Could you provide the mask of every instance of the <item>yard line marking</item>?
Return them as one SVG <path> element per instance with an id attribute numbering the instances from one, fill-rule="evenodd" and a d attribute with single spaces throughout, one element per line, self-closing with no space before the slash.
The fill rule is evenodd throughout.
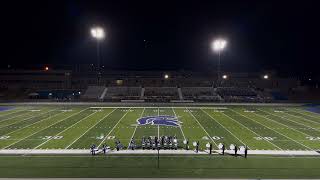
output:
<path id="1" fill-rule="evenodd" d="M 314 121 L 309 119 L 303 118 L 305 117 L 290 114 L 286 112 L 283 113 L 285 113 L 289 115 L 289 116 L 293 116 L 294 117 L 303 119 L 310 122 L 320 124 L 320 122 Z M 301 115 L 305 115 L 304 114 L 294 111 L 290 110 L 286 108 L 287 111 L 289 111 L 297 113 Z"/>
<path id="2" fill-rule="evenodd" d="M 255 120 L 254 119 L 244 115 L 246 117 L 251 120 L 256 122 L 269 129 L 287 138 L 305 147 L 310 150 L 314 150 L 313 149 L 295 140 L 277 131 L 271 128 L 270 128 L 267 126 Z M 233 111 L 238 114 L 241 115 L 239 112 L 232 110 Z M 261 117 L 265 119 L 267 118 Z"/>
<path id="3" fill-rule="evenodd" d="M 131 137 L 131 139 L 129 139 L 129 140 L 128 148 L 126 149 L 129 149 L 130 143 L 132 138 L 133 140 L 135 133 L 138 126 L 137 124 L 136 126 L 133 133 Z M 140 117 L 141 119 L 143 115 L 146 108 L 143 108 L 143 110 Z"/>
<path id="4" fill-rule="evenodd" d="M 183 136 L 184 140 L 186 140 L 186 138 L 182 129 L 181 125 L 179 125 L 179 127 Z M 173 107 L 172 108 L 173 113 L 174 111 L 175 118 L 176 116 L 179 121 L 179 118 L 178 118 L 175 111 Z"/>
<path id="5" fill-rule="evenodd" d="M 42 119 L 31 124 L 28 124 L 27 126 L 20 128 L 17 129 L 13 131 L 3 135 L 8 135 L 15 132 L 26 128 L 33 125 L 41 122 L 46 119 L 51 117 L 50 114 L 50 112 L 57 110 L 58 108 L 55 109 L 51 110 L 44 113 L 42 113 L 38 115 L 36 115 L 32 117 L 25 119 L 21 121 L 18 122 L 20 122 L 36 117 L 49 113 L 49 117 Z M 6 127 L 8 126 L 3 126 Z M 53 116 L 55 116 L 54 114 Z M 15 124 L 14 122 L 13 124 Z M 3 128 L 2 126 L 1 128 Z"/>
<path id="6" fill-rule="evenodd" d="M 255 113 L 257 115 L 269 120 L 277 123 L 281 125 L 285 126 L 289 129 L 291 129 L 299 133 L 303 134 L 307 136 L 312 136 L 310 135 L 305 133 L 298 130 L 287 125 L 277 121 L 269 118 L 266 116 L 265 116 Z M 260 109 L 257 110 L 270 114 L 272 113 L 270 113 L 266 112 L 262 110 L 258 110 Z"/>
<path id="7" fill-rule="evenodd" d="M 197 122 L 200 126 L 205 132 L 215 145 L 218 147 L 218 146 L 215 141 L 214 141 L 210 135 L 200 123 L 197 118 L 193 115 L 187 107 L 185 107 L 185 108 Z"/>
<path id="8" fill-rule="evenodd" d="M 98 146 L 97 148 L 99 148 L 106 139 L 111 133 L 120 122 L 130 111 L 132 109 L 130 108 L 119 120 L 113 127 L 101 142 Z"/>
<path id="9" fill-rule="evenodd" d="M 98 112 L 94 112 L 90 114 L 89 115 L 84 117 L 77 122 L 65 129 L 54 135 L 52 136 L 57 136 L 71 128 L 77 124 L 83 121 L 83 120 L 88 118 Z M 40 147 L 51 140 L 52 139 L 49 139 L 45 141 L 39 145 L 32 149 L 36 149 Z"/>
<path id="10" fill-rule="evenodd" d="M 24 109 L 17 111 L 9 113 L 10 114 L 5 114 L 0 116 L 0 117 L 7 116 L 11 114 L 16 113 L 23 111 L 26 111 L 26 113 L 24 113 L 14 116 L 12 116 L 8 118 L 0 120 L 0 122 L 6 121 L 20 116 L 27 114 L 31 114 L 33 112 L 28 112 L 27 109 Z"/>
<path id="11" fill-rule="evenodd" d="M 36 113 L 36 115 L 32 115 L 34 112 L 26 112 L 28 113 L 24 113 L 20 115 L 14 116 L 4 120 L 0 121 L 0 122 L 4 122 L 5 121 L 10 120 L 17 117 L 28 114 L 32 114 L 30 115 L 32 116 L 24 119 L 22 119 L 17 121 L 3 126 L 0 126 L 0 129 L 6 127 L 17 123 L 22 122 L 31 118 L 41 115 L 45 114 L 46 112 L 45 113 L 41 113 L 37 115 Z M 49 112 L 48 110 L 47 112 Z"/>
<path id="12" fill-rule="evenodd" d="M 263 137 L 261 135 L 255 132 L 241 123 L 237 121 L 228 115 L 224 112 L 223 113 L 224 115 L 228 117 L 235 122 L 241 125 L 258 136 L 261 137 Z M 273 143 L 266 139 L 263 140 L 268 142 L 277 148 L 281 150 L 284 150 Z M 242 116 L 246 118 L 245 116 L 241 115 Z"/>
<path id="13" fill-rule="evenodd" d="M 35 134 L 47 129 L 58 123 L 63 121 L 71 117 L 80 113 L 85 110 L 87 109 L 84 109 L 67 117 L 62 119 L 51 125 L 43 128 L 44 129 L 39 129 L 41 130 L 37 131 L 34 133 L 21 139 L 20 140 L 9 145 L 3 148 L 4 149 L 5 149 L 25 139 L 27 139 L 27 138 L 32 136 L 35 135 Z M 64 111 L 63 113 L 65 113 Z M 37 140 L 36 138 L 35 140 Z"/>
<path id="14" fill-rule="evenodd" d="M 19 123 L 25 121 L 29 119 L 34 118 L 38 116 L 40 116 L 47 113 L 58 109 L 57 107 L 56 109 L 50 110 L 52 111 L 47 111 L 39 114 L 31 115 L 32 116 L 24 119 L 22 119 L 17 121 L 6 125 L 4 126 L 0 126 L 0 129 L 6 127 L 11 126 L 11 125 Z M 30 114 L 36 113 L 38 112 L 30 112 Z M 41 108 L 44 109 L 46 108 Z M 28 112 L 27 114 L 29 114 Z M 23 115 L 25 115 L 24 113 Z"/>
<path id="15" fill-rule="evenodd" d="M 304 124 L 293 120 L 289 119 L 288 118 L 273 114 L 273 115 L 287 120 L 293 122 L 297 124 L 299 124 L 305 127 L 307 127 L 316 131 L 320 132 L 320 130 L 319 130 L 315 128 Z M 262 111 L 270 114 L 272 113 L 266 112 L 268 111 L 261 110 Z"/>
<path id="16" fill-rule="evenodd" d="M 211 116 L 209 117 L 215 121 L 226 130 L 233 136 L 237 139 L 244 145 L 245 145 L 247 144 L 242 141 L 230 131 L 218 121 L 214 118 L 207 112 L 202 109 L 201 110 L 207 114 L 209 116 Z M 248 145 L 247 147 L 250 149 L 250 148 Z"/>
<path id="17" fill-rule="evenodd" d="M 82 137 L 90 130 L 93 128 L 99 123 L 106 118 L 118 108 L 116 108 L 114 109 L 102 118 L 87 130 L 82 134 L 75 140 L 70 144 L 69 145 L 64 148 L 67 149 Z"/>

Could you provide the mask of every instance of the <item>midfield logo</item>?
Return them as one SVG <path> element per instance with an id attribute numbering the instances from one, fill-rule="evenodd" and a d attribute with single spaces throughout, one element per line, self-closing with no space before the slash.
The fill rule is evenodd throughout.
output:
<path id="1" fill-rule="evenodd" d="M 151 125 L 168 126 L 172 126 L 179 127 L 182 122 L 178 120 L 178 118 L 174 116 L 164 115 L 160 115 L 162 116 L 153 116 L 143 117 L 137 120 L 138 125 Z"/>

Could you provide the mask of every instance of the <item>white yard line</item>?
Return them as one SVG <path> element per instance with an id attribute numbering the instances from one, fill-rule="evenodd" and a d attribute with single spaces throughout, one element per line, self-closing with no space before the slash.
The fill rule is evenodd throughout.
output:
<path id="1" fill-rule="evenodd" d="M 70 144 L 65 147 L 65 149 L 67 149 L 82 137 L 89 131 L 93 128 L 99 123 L 106 118 L 112 113 L 116 110 L 116 108 L 114 109 L 102 118 L 92 126 L 88 129 L 76 139 Z"/>
<path id="2" fill-rule="evenodd" d="M 132 135 L 130 139 L 129 140 L 128 148 L 127 148 L 128 150 L 130 145 L 131 139 L 133 139 L 138 126 L 137 124 Z M 141 119 L 144 113 L 145 109 L 146 108 L 143 108 L 143 110 L 140 116 Z"/>
<path id="3" fill-rule="evenodd" d="M 32 118 L 43 115 L 47 113 L 49 113 L 49 117 L 43 119 L 27 125 L 27 126 L 17 129 L 6 134 L 3 135 L 9 135 L 17 131 L 22 130 L 35 124 L 42 122 L 42 121 L 52 117 L 51 115 L 50 117 L 50 112 L 57 110 L 55 109 L 49 111 L 48 112 L 42 113 L 38 115 L 36 115 L 30 118 L 25 119 L 21 121 L 18 122 L 21 122 Z M 58 113 L 52 116 L 54 116 L 58 114 L 60 114 L 60 112 Z"/>
<path id="4" fill-rule="evenodd" d="M 181 126 L 179 122 L 179 127 L 183 136 L 184 140 L 186 140 L 186 138 L 183 131 Z M 178 120 L 179 120 L 178 116 L 177 116 L 175 111 L 173 107 L 172 108 L 173 113 L 174 111 L 175 118 L 176 116 Z"/>
<path id="5" fill-rule="evenodd" d="M 241 123 L 237 121 L 228 115 L 224 112 L 223 114 L 228 117 L 235 122 L 239 124 L 247 129 L 258 136 L 259 137 L 263 137 L 261 135 L 255 132 L 247 127 Z M 273 143 L 268 140 L 264 139 L 264 141 L 266 141 L 277 148 L 281 150 L 284 150 Z M 246 117 L 240 114 L 242 116 L 246 118 Z M 232 109 L 231 111 L 233 111 Z"/>
<path id="6" fill-rule="evenodd" d="M 295 142 L 296 143 L 297 143 L 305 147 L 310 150 L 314 150 L 313 149 L 295 140 L 279 132 L 274 129 L 270 128 L 267 126 L 255 120 L 254 119 L 244 115 L 242 115 L 253 121 L 260 124 L 261 125 L 279 134 L 287 138 L 288 139 L 289 139 Z M 241 115 L 239 112 L 232 110 L 233 111 L 238 114 Z M 264 116 L 263 118 L 265 119 Z"/>
<path id="7" fill-rule="evenodd" d="M 16 124 L 20 122 L 22 122 L 35 117 L 40 116 L 47 113 L 52 111 L 53 110 L 49 111 L 43 113 L 32 115 L 30 115 L 32 116 L 24 119 L 22 119 L 17 121 L 6 125 L 4 126 L 0 126 L 0 129 L 6 127 L 10 126 L 14 124 Z M 35 112 L 30 112 L 30 114 L 32 114 Z M 59 109 L 57 108 L 55 109 L 54 110 L 55 110 Z M 36 111 L 35 113 L 37 113 Z M 29 114 L 28 112 L 27 114 Z M 23 115 L 25 115 L 24 113 Z M 19 116 L 21 116 L 20 114 Z"/>
<path id="8" fill-rule="evenodd" d="M 118 121 L 109 132 L 105 137 L 100 143 L 97 147 L 98 149 L 100 147 L 107 138 L 112 132 L 115 128 L 126 115 L 130 112 L 131 108 L 118 120 Z"/>
<path id="9" fill-rule="evenodd" d="M 293 120 L 289 119 L 285 117 L 280 116 L 275 114 L 272 114 L 273 115 L 279 117 L 283 119 L 285 119 L 294 123 L 299 124 L 303 126 L 307 127 L 316 131 L 320 132 L 320 130 L 319 130 L 315 128 L 304 124 Z M 259 109 L 262 111 L 266 113 L 267 113 L 271 114 L 272 113 L 270 113 L 267 111 L 266 111 Z"/>
<path id="10" fill-rule="evenodd" d="M 83 121 L 83 120 L 88 118 L 93 115 L 97 113 L 98 112 L 94 112 L 88 115 L 89 116 L 84 117 L 77 122 L 65 129 L 54 135 L 52 136 L 57 136 L 61 134 L 74 126 Z M 53 139 L 49 139 L 45 141 L 39 145 L 34 148 L 35 149 L 37 149 L 51 140 Z"/>
<path id="11" fill-rule="evenodd" d="M 25 112 L 27 113 L 23 113 L 15 116 L 12 116 L 8 118 L 0 120 L 0 122 L 6 121 L 20 116 L 28 114 L 31 114 L 33 112 Z M 28 111 L 25 109 L 23 110 L 22 110 L 14 112 L 0 116 L 0 117 L 9 115 L 15 113 L 17 113 L 23 111 Z"/>
<path id="12" fill-rule="evenodd" d="M 190 113 L 190 114 L 197 122 L 199 125 L 204 131 L 215 145 L 218 147 L 217 143 L 214 141 L 210 135 L 200 123 L 197 118 L 193 115 L 187 107 L 184 108 Z"/>
<path id="13" fill-rule="evenodd" d="M 256 115 L 264 118 L 274 122 L 281 125 L 293 130 L 297 132 L 305 135 L 306 136 L 312 136 L 310 135 L 305 133 L 291 127 L 289 127 L 289 126 L 279 122 L 275 120 L 271 119 L 266 116 L 265 116 L 255 113 Z M 265 111 L 259 110 L 263 112 Z M 266 113 L 268 113 L 267 111 Z M 271 114 L 270 112 L 269 114 Z"/>
<path id="14" fill-rule="evenodd" d="M 67 117 L 60 120 L 49 126 L 43 128 L 38 131 L 37 131 L 34 133 L 21 139 L 19 139 L 19 141 L 13 143 L 3 148 L 4 149 L 5 149 L 17 143 L 18 143 L 23 140 L 28 138 L 29 137 L 30 137 L 36 134 L 37 133 L 38 133 L 51 127 L 57 124 L 58 123 L 63 121 L 73 116 L 78 114 L 87 109 L 89 109 L 87 108 L 85 109 L 84 109 Z M 63 113 L 65 113 L 64 111 Z"/>
<path id="15" fill-rule="evenodd" d="M 207 112 L 202 109 L 201 110 L 209 116 L 210 116 L 211 120 L 212 119 L 225 129 L 227 131 L 244 145 L 246 145 L 246 143 L 245 143 L 239 139 L 239 138 L 230 131 L 218 121 L 214 118 Z M 247 145 L 247 146 L 249 149 L 251 148 Z"/>
<path id="16" fill-rule="evenodd" d="M 304 119 L 306 121 L 310 121 L 308 122 L 320 124 L 320 122 L 314 121 L 309 119 L 303 118 L 305 117 L 290 114 L 286 112 L 282 112 L 290 116 L 292 116 L 300 119 Z M 301 114 L 301 113 L 294 111 L 291 112 L 297 112 L 295 113 Z M 289 109 L 288 111 L 290 111 Z"/>

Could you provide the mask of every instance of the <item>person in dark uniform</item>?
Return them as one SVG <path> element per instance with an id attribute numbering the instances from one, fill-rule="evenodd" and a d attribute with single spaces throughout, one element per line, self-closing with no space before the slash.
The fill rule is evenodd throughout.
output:
<path id="1" fill-rule="evenodd" d="M 133 137 L 130 142 L 130 146 L 133 151 L 134 149 L 135 143 Z"/>
<path id="2" fill-rule="evenodd" d="M 166 137 L 162 136 L 161 141 L 161 146 L 163 147 L 164 146 L 164 142 L 165 138 Z"/>
<path id="3" fill-rule="evenodd" d="M 95 150 L 96 146 L 94 143 L 91 147 L 91 151 L 92 155 L 95 155 L 96 154 Z"/>
<path id="4" fill-rule="evenodd" d="M 196 148 L 196 153 L 200 152 L 199 151 L 199 141 L 197 141 Z"/>
<path id="5" fill-rule="evenodd" d="M 146 144 L 145 139 L 143 136 L 142 141 L 142 148 L 144 151 L 145 147 L 145 142 Z"/>
<path id="6" fill-rule="evenodd" d="M 115 143 L 116 145 L 116 150 L 119 151 L 120 149 L 120 141 L 118 140 L 117 139 Z"/>
<path id="7" fill-rule="evenodd" d="M 103 145 L 103 153 L 106 154 L 106 152 L 107 146 L 105 145 Z"/>
<path id="8" fill-rule="evenodd" d="M 91 155 L 94 155 L 94 151 L 93 144 L 90 148 Z"/>
<path id="9" fill-rule="evenodd" d="M 212 143 L 210 143 L 210 154 L 212 154 Z"/>
<path id="10" fill-rule="evenodd" d="M 226 145 L 222 144 L 222 155 L 224 155 L 225 151 L 225 146 Z"/>
<path id="11" fill-rule="evenodd" d="M 234 152 L 235 150 L 235 156 L 237 156 L 238 147 L 235 145 Z"/>

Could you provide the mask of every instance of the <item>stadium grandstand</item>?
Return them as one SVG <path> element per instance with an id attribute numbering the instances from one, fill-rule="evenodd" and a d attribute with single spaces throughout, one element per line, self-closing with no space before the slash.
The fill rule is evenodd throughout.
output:
<path id="1" fill-rule="evenodd" d="M 219 82 L 215 73 L 209 74 L 194 72 L 167 72 L 171 76 L 168 79 L 164 78 L 164 72 L 156 71 L 112 71 L 103 73 L 99 85 L 94 71 L 79 72 L 70 70 L 52 70 L 48 71 L 38 70 L 0 70 L 0 76 L 1 86 L 0 93 L 0 97 L 3 101 L 7 100 L 16 101 L 30 100 L 71 101 L 77 101 L 81 100 L 86 101 L 115 102 L 127 101 L 136 102 L 252 102 L 256 103 L 263 102 L 300 102 L 304 101 L 311 102 L 319 97 L 319 94 L 316 86 L 302 85 L 300 79 L 277 77 L 276 73 L 272 73 L 268 79 L 261 78 L 261 73 L 228 73 L 228 78 Z M 302 95 L 308 94 L 308 97 Z"/>

